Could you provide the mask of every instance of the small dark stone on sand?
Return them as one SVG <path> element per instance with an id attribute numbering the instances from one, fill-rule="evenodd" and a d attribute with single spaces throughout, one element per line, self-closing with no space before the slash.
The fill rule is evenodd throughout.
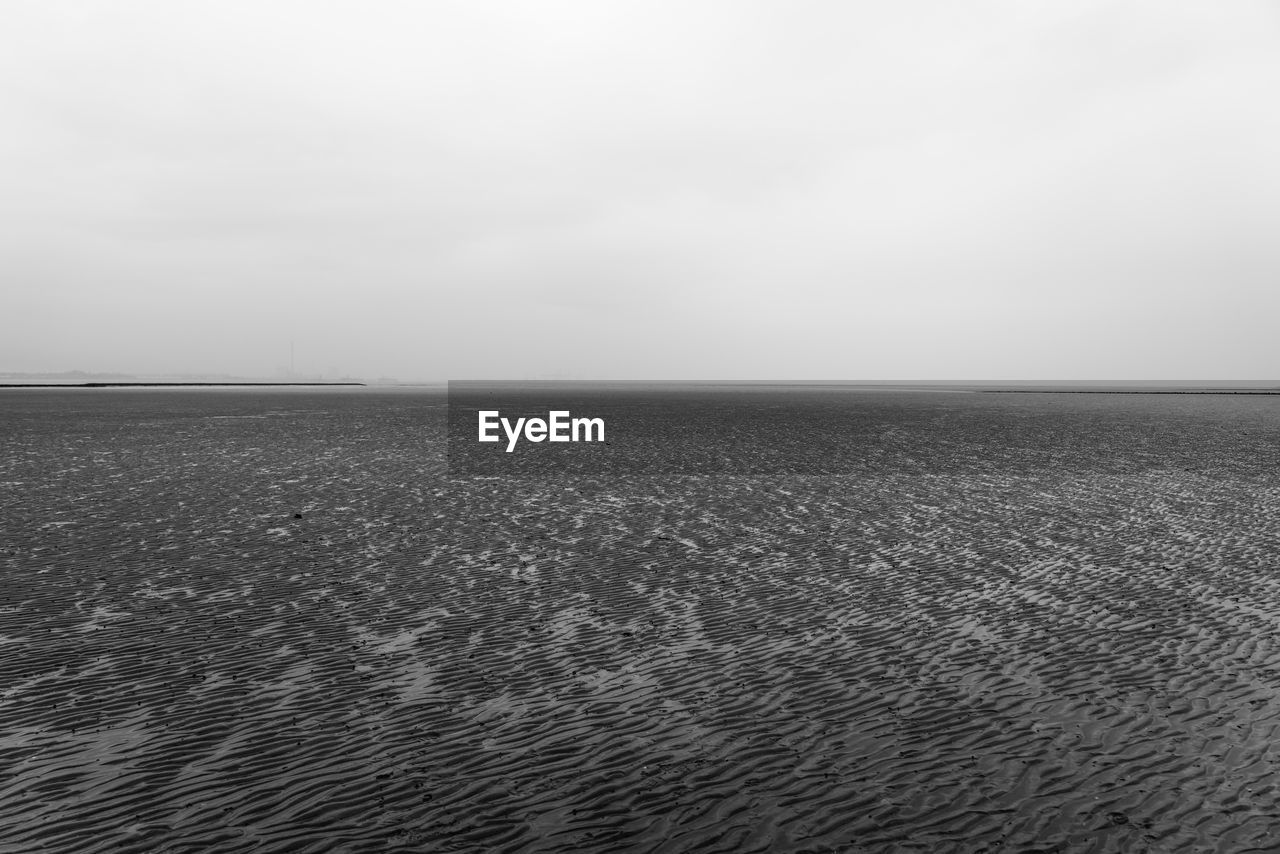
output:
<path id="1" fill-rule="evenodd" d="M 303 518 L 303 517 L 301 513 L 295 513 L 293 518 L 295 519 L 299 519 Z"/>

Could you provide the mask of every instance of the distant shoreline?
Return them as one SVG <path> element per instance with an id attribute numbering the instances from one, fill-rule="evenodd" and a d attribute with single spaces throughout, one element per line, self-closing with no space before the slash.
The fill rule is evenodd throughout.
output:
<path id="1" fill-rule="evenodd" d="M 989 388 L 976 390 L 983 393 L 1034 394 L 1118 394 L 1143 395 L 1280 395 L 1280 390 L 1242 390 L 1220 389 L 1170 390 L 1134 389 L 1014 389 Z"/>
<path id="2" fill-rule="evenodd" d="M 104 388 L 127 387 L 279 387 L 283 386 L 296 387 L 366 387 L 365 383 L 355 382 L 142 382 L 87 382 L 83 383 L 0 383 L 0 388 Z"/>
<path id="3" fill-rule="evenodd" d="M 978 384 L 937 385 L 922 383 L 918 384 L 842 383 L 729 382 L 719 383 L 688 381 L 690 382 L 652 383 L 659 386 L 694 387 L 705 385 L 748 389 L 763 386 L 778 386 L 799 389 L 825 388 L 852 391 L 928 391 L 1003 394 L 1099 394 L 1122 395 L 1239 395 L 1280 396 L 1280 388 L 1224 388 L 1220 387 L 1186 388 L 1114 387 L 1110 388 L 1014 387 L 983 386 Z M 115 388 L 293 388 L 370 387 L 366 382 L 163 382 L 95 381 L 74 383 L 0 383 L 0 389 L 92 389 Z M 518 382 L 512 385 L 525 385 Z"/>

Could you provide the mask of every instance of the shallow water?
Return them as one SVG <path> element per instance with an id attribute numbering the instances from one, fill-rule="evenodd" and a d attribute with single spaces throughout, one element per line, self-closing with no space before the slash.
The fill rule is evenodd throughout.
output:
<path id="1" fill-rule="evenodd" d="M 1280 397 L 848 393 L 848 417 L 874 427 L 875 445 L 840 476 L 454 479 L 445 476 L 443 394 L 369 389 L 344 391 L 104 390 L 0 391 L 0 850 L 921 851 L 1269 851 L 1280 836 L 1276 744 L 1280 719 L 1280 482 Z"/>

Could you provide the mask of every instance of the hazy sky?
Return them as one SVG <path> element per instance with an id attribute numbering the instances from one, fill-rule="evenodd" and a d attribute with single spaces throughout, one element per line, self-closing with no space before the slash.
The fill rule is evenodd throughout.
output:
<path id="1" fill-rule="evenodd" d="M 295 343 L 297 371 L 420 379 L 529 377 L 818 379 L 1280 378 L 1280 3 L 1236 1 L 923 2 L 504 0 L 441 2 L 5 0 L 0 45 L 0 371 L 222 372 L 274 376 Z"/>

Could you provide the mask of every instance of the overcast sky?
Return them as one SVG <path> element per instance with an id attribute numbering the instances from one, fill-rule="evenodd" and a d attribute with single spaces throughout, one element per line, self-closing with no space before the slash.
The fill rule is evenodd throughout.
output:
<path id="1" fill-rule="evenodd" d="M 0 39 L 0 371 L 224 372 L 271 377 L 288 366 L 292 340 L 297 371 L 420 379 L 533 377 L 811 379 L 1280 379 L 1280 3 L 1237 1 L 924 2 L 501 0 L 442 2 L 6 0 Z"/>

